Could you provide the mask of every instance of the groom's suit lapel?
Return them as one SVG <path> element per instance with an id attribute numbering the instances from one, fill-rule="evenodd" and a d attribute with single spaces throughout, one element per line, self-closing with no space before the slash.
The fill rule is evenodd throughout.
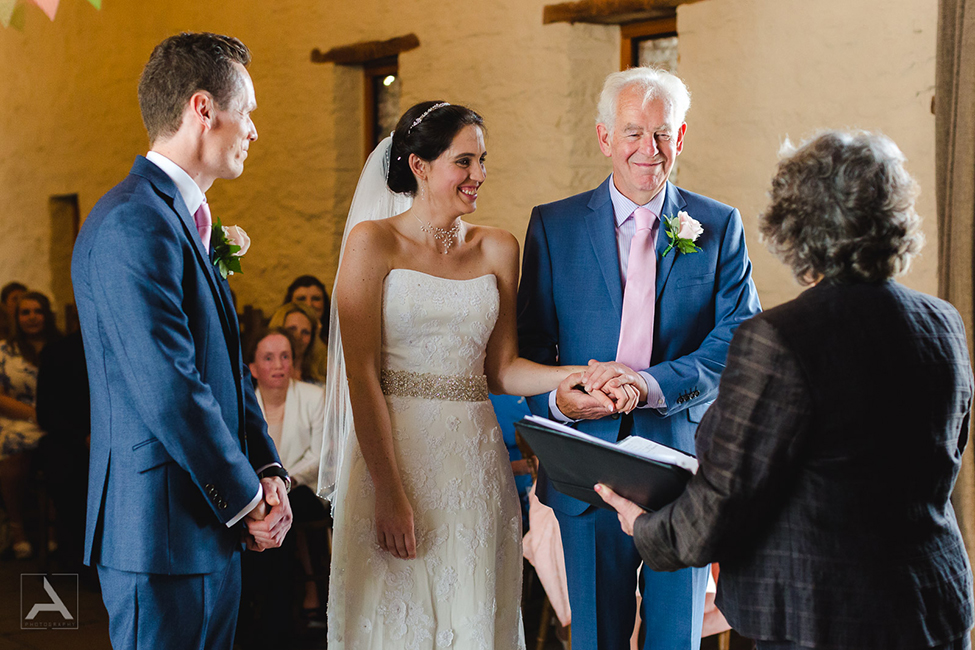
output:
<path id="1" fill-rule="evenodd" d="M 655 285 L 656 289 L 656 295 L 655 302 L 659 304 L 660 298 L 678 256 L 678 251 L 674 248 L 663 258 L 663 254 L 670 242 L 665 231 L 664 217 L 673 217 L 687 205 L 676 186 L 668 182 L 665 188 L 666 193 L 661 213 L 656 243 L 657 265 L 657 272 Z"/>
<path id="2" fill-rule="evenodd" d="M 614 210 L 609 191 L 610 177 L 593 192 L 588 205 L 591 211 L 586 216 L 586 222 L 596 260 L 607 287 L 618 322 L 622 313 L 622 284 L 620 276 L 620 265 L 616 234 Z"/>
<path id="3" fill-rule="evenodd" d="M 239 381 L 237 357 L 240 348 L 239 333 L 236 327 L 236 319 L 231 318 L 232 300 L 223 286 L 225 282 L 218 278 L 210 257 L 203 245 L 196 227 L 194 220 L 175 185 L 169 177 L 153 163 L 139 156 L 132 171 L 149 181 L 160 198 L 170 206 L 178 217 L 185 234 L 189 239 L 195 252 L 195 258 L 202 267 L 216 304 L 235 376 Z"/>

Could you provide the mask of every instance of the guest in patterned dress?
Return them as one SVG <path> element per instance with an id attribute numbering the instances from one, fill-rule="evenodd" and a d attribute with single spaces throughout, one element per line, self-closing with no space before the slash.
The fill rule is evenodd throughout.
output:
<path id="1" fill-rule="evenodd" d="M 16 558 L 25 559 L 33 555 L 33 549 L 25 533 L 23 523 L 23 507 L 31 455 L 44 433 L 36 423 L 35 396 L 40 351 L 46 344 L 60 337 L 48 298 L 39 292 L 27 292 L 18 301 L 10 335 L 0 345 L 0 493 L 7 509 L 13 550 Z"/>

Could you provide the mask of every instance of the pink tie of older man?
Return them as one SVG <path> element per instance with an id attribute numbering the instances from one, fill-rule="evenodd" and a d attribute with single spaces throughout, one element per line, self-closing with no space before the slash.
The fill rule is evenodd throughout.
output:
<path id="1" fill-rule="evenodd" d="M 638 371 L 649 368 L 652 350 L 655 301 L 656 261 L 654 229 L 657 216 L 647 208 L 639 207 L 633 213 L 636 223 L 636 231 L 631 243 L 628 261 L 622 311 L 621 328 L 616 360 Z"/>
<path id="2" fill-rule="evenodd" d="M 205 250 L 209 253 L 211 232 L 212 230 L 211 212 L 205 199 L 194 215 L 194 220 Z"/>

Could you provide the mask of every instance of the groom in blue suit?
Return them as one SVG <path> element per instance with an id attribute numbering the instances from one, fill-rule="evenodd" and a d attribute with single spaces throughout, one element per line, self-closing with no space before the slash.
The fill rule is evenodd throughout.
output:
<path id="1" fill-rule="evenodd" d="M 281 545 L 292 518 L 286 494 L 290 481 L 269 436 L 241 357 L 238 322 L 227 282 L 214 267 L 209 210 L 204 193 L 216 179 L 240 176 L 249 144 L 258 137 L 249 113 L 256 108 L 254 89 L 246 68 L 251 53 L 237 39 L 211 34 L 179 34 L 157 45 L 142 75 L 138 95 L 152 150 L 137 158 L 128 177 L 99 200 L 81 229 L 73 255 L 72 274 L 90 381 L 92 420 L 85 562 L 97 566 L 114 648 L 232 648 L 240 591 L 240 553 L 242 542 L 257 551 Z"/>
<path id="2" fill-rule="evenodd" d="M 647 285 L 656 292 L 637 327 L 648 342 L 648 367 L 630 368 L 621 363 L 611 364 L 605 377 L 596 370 L 586 382 L 590 391 L 598 390 L 612 372 L 624 372 L 640 390 L 640 405 L 631 415 L 608 414 L 594 398 L 568 381 L 550 394 L 531 399 L 533 412 L 573 423 L 580 430 L 612 442 L 634 434 L 693 454 L 696 425 L 714 399 L 732 335 L 739 324 L 760 311 L 738 210 L 672 185 L 667 179 L 682 148 L 690 97 L 682 81 L 669 73 L 647 68 L 635 68 L 608 76 L 598 105 L 597 132 L 601 151 L 612 160 L 613 174 L 596 189 L 534 209 L 528 227 L 518 304 L 519 338 L 522 356 L 547 364 L 585 364 L 592 360 L 618 359 L 628 269 L 632 272 L 631 245 L 636 239 L 636 209 L 649 209 L 653 219 L 647 254 L 655 250 L 655 282 Z M 641 559 L 631 539 L 621 531 L 615 512 L 593 507 L 553 488 L 541 468 L 537 490 L 540 500 L 554 509 L 561 528 L 572 617 L 573 650 L 627 650 L 636 615 L 636 588 L 641 587 L 643 649 L 696 650 L 700 644 L 708 569 L 686 569 L 668 574 L 639 569 Z M 667 220 L 682 212 L 701 224 L 697 253 L 668 250 Z"/>

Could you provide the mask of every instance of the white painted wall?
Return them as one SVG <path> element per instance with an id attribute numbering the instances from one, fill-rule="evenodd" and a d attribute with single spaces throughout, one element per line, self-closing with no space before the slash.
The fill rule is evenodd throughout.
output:
<path id="1" fill-rule="evenodd" d="M 135 98 L 138 76 L 155 43 L 180 30 L 206 30 L 235 34 L 251 47 L 259 110 L 253 115 L 260 134 L 240 180 L 217 182 L 208 194 L 215 215 L 244 227 L 254 240 L 242 274 L 231 279 L 240 303 L 273 310 L 293 277 L 312 272 L 331 284 L 345 215 L 361 165 L 361 73 L 356 69 L 309 63 L 310 50 L 416 32 L 422 46 L 400 56 L 404 109 L 417 101 L 439 98 L 472 106 L 484 115 L 488 125 L 489 178 L 472 221 L 505 227 L 523 238 L 531 206 L 594 187 L 611 169 L 597 149 L 592 118 L 602 78 L 618 67 L 619 31 L 615 26 L 541 25 L 543 0 L 500 0 L 448 8 L 439 0 L 373 0 L 270 3 L 258 0 L 138 2 L 106 0 L 100 13 L 81 0 L 64 0 L 54 23 L 29 6 L 27 31 L 0 30 L 0 284 L 16 278 L 42 290 L 50 290 L 48 196 L 78 192 L 83 216 L 148 147 Z M 759 289 L 766 307 L 784 301 L 799 291 L 786 272 L 757 242 L 755 215 L 761 210 L 781 139 L 800 138 L 818 128 L 852 126 L 883 130 L 902 146 L 923 189 L 920 208 L 931 243 L 905 282 L 928 292 L 936 290 L 932 97 L 937 0 L 806 0 L 705 0 L 679 8 L 680 69 L 693 93 L 685 153 L 680 157 L 680 184 L 740 207 L 745 220 Z"/>
<path id="2" fill-rule="evenodd" d="M 680 73 L 693 93 L 684 153 L 680 158 L 679 183 L 740 208 L 744 220 L 755 277 L 765 308 L 790 299 L 801 290 L 789 273 L 758 241 L 757 216 L 765 206 L 780 144 L 788 137 L 797 142 L 824 128 L 856 128 L 883 131 L 897 143 L 908 158 L 908 168 L 922 187 L 917 210 L 922 215 L 928 244 L 902 281 L 913 288 L 930 293 L 937 292 L 937 243 L 934 176 L 934 117 L 930 109 L 934 90 L 937 0 L 816 0 L 709 0 L 679 7 Z"/>

